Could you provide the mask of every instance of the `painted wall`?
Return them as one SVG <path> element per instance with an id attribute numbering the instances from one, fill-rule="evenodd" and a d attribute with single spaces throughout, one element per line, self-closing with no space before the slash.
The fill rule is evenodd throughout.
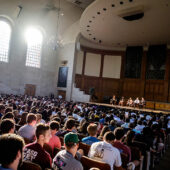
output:
<path id="1" fill-rule="evenodd" d="M 0 0 L 0 18 L 9 18 L 11 22 L 12 28 L 12 33 L 10 46 L 9 63 L 0 62 L 0 93 L 5 93 L 24 94 L 25 88 L 25 84 L 32 84 L 36 85 L 36 95 L 42 95 L 40 96 L 48 95 L 51 93 L 57 94 L 57 87 L 58 69 L 61 62 L 64 58 L 69 60 L 68 65 L 73 68 L 75 41 L 79 27 L 78 22 L 82 12 L 82 9 L 79 8 L 68 2 L 62 0 L 61 6 L 64 16 L 60 16 L 58 21 L 58 13 L 55 11 L 50 11 L 48 12 L 43 10 L 47 2 L 48 1 L 42 0 L 22 0 L 19 4 L 18 0 Z M 43 43 L 41 61 L 41 68 L 25 67 L 27 45 L 25 39 L 25 30 L 31 26 L 36 26 L 42 31 L 43 35 Z M 21 5 L 23 7 L 19 17 L 18 18 L 14 15 L 18 5 Z M 56 37 L 60 39 L 63 44 L 61 47 L 54 48 L 56 43 L 55 39 Z M 69 67 L 68 85 L 71 80 L 72 71 Z M 61 24 L 59 26 L 57 32 L 57 24 Z"/>
<path id="2" fill-rule="evenodd" d="M 82 51 L 78 51 L 77 55 L 76 66 L 76 74 L 82 74 L 83 62 L 84 52 Z"/>

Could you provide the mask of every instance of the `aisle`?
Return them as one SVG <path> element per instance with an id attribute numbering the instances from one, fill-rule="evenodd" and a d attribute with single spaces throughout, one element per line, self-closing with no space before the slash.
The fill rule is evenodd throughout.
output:
<path id="1" fill-rule="evenodd" d="M 161 158 L 159 165 L 155 165 L 157 166 L 153 169 L 156 170 L 170 170 L 170 146 L 166 151 L 165 155 Z"/>

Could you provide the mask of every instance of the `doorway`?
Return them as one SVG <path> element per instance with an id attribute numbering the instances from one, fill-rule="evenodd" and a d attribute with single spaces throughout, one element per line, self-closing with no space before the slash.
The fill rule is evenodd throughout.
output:
<path id="1" fill-rule="evenodd" d="M 36 90 L 36 85 L 30 84 L 26 84 L 25 87 L 25 95 L 31 96 L 35 96 Z"/>

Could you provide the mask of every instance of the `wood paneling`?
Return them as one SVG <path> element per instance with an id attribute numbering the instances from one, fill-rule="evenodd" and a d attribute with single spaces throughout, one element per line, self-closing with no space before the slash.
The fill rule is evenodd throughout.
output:
<path id="1" fill-rule="evenodd" d="M 146 104 L 146 108 L 151 109 L 155 109 L 155 103 L 150 101 L 147 101 Z"/>
<path id="2" fill-rule="evenodd" d="M 166 102 L 167 100 L 167 96 L 165 95 L 168 95 L 163 92 L 166 90 L 165 85 L 165 81 L 163 80 L 146 80 L 145 85 L 145 96 L 146 100 L 157 101 L 162 101 Z"/>
<path id="3" fill-rule="evenodd" d="M 119 89 L 120 80 L 118 79 L 107 78 L 103 78 L 102 80 L 103 88 L 102 90 L 103 96 L 112 96 L 113 94 L 118 95 Z"/>
<path id="4" fill-rule="evenodd" d="M 77 88 L 82 88 L 82 75 L 76 74 L 75 79 L 75 83 Z"/>
<path id="5" fill-rule="evenodd" d="M 141 89 L 142 91 L 141 86 L 141 80 L 139 79 L 124 79 L 123 85 L 123 89 L 122 93 L 124 97 L 125 95 L 125 98 L 133 97 L 134 98 L 138 97 L 142 97 L 141 94 Z"/>
<path id="6" fill-rule="evenodd" d="M 94 87 L 97 95 L 99 99 L 99 102 L 101 102 L 104 96 L 111 96 L 114 94 L 118 95 L 123 96 L 126 98 L 131 97 L 135 98 L 138 97 L 142 97 L 144 96 L 147 101 L 164 102 L 170 102 L 170 50 L 167 50 L 167 55 L 165 79 L 163 80 L 146 80 L 146 58 L 147 60 L 146 52 L 143 53 L 142 63 L 141 74 L 141 78 L 139 79 L 125 79 L 123 74 L 124 72 L 124 68 L 125 52 L 119 51 L 114 51 L 94 50 L 89 48 L 83 47 L 81 48 L 85 50 L 84 55 L 84 59 L 83 66 L 82 75 L 77 74 L 75 79 L 76 87 L 77 87 L 84 91 L 88 94 L 91 87 Z M 104 55 L 118 55 L 122 56 L 121 75 L 120 79 L 108 78 L 106 78 L 102 77 Z M 86 52 L 90 52 L 103 55 L 102 56 L 101 60 L 100 77 L 89 76 L 85 76 L 84 73 L 85 64 L 86 58 Z M 169 108 L 169 106 L 167 106 L 160 104 L 155 106 L 160 108 L 166 107 Z M 151 108 L 155 107 L 154 103 L 148 103 L 147 105 Z"/>

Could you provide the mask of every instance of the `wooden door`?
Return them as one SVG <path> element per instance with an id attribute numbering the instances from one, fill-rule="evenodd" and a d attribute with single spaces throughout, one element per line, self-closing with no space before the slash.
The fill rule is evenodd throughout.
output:
<path id="1" fill-rule="evenodd" d="M 63 97 L 61 98 L 65 100 L 66 96 L 66 91 L 62 90 L 58 90 L 58 96 L 62 95 L 61 96 Z"/>
<path id="2" fill-rule="evenodd" d="M 28 84 L 26 84 L 25 87 L 25 95 L 31 96 L 35 96 L 36 90 L 36 85 Z"/>

